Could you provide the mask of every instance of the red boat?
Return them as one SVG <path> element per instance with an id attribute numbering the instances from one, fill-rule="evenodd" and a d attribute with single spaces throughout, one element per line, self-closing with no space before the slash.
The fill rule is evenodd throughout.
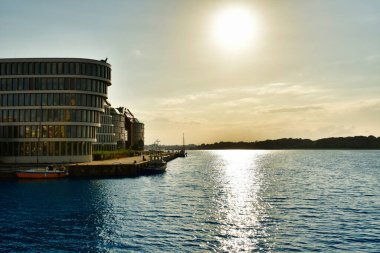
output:
<path id="1" fill-rule="evenodd" d="M 68 174 L 67 170 L 62 166 L 63 167 L 57 167 L 50 165 L 45 168 L 37 168 L 25 170 L 20 170 L 15 173 L 18 178 L 25 179 L 47 179 L 62 178 L 67 176 Z"/>

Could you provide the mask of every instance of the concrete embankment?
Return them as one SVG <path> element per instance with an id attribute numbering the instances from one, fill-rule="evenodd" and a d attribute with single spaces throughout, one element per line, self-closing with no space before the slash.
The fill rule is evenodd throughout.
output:
<path id="1" fill-rule="evenodd" d="M 68 170 L 69 178 L 81 178 L 92 177 L 96 178 L 117 177 L 135 177 L 139 176 L 143 174 L 144 167 L 147 167 L 147 162 L 142 162 L 134 164 L 126 164 L 118 162 L 113 163 L 115 164 L 81 164 L 67 165 L 66 167 Z"/>
<path id="2" fill-rule="evenodd" d="M 68 178 L 101 178 L 124 177 L 136 177 L 144 174 L 144 168 L 148 166 L 148 162 L 141 155 L 136 157 L 131 157 L 108 160 L 98 161 L 94 161 L 86 163 L 70 164 L 65 165 L 69 173 Z M 28 169 L 23 165 L 0 165 L 0 179 L 8 179 L 15 178 L 15 171 L 22 169 Z M 171 161 L 179 156 L 175 153 L 171 153 L 164 156 L 164 161 Z"/>

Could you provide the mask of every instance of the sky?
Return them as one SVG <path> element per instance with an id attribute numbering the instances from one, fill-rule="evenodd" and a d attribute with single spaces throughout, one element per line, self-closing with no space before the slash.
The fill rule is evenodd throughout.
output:
<path id="1" fill-rule="evenodd" d="M 212 143 L 222 141 L 251 141 L 282 138 L 304 138 L 315 139 L 335 136 L 380 135 L 380 1 L 336 0 L 243 1 L 201 0 L 82 0 L 33 0 L 0 0 L 0 58 L 52 57 L 106 59 L 112 66 L 112 85 L 109 89 L 108 99 L 114 107 L 128 107 L 145 126 L 145 144 L 151 144 L 158 139 L 164 144 L 182 144 L 182 132 L 188 144 Z M 230 24 L 232 19 L 224 18 L 222 25 L 216 22 L 224 12 L 235 8 L 249 14 L 249 20 L 242 19 L 231 29 Z M 226 44 L 230 38 L 239 38 L 240 27 L 248 27 L 249 33 L 236 47 Z M 218 28 L 222 33 L 222 37 L 216 35 Z"/>

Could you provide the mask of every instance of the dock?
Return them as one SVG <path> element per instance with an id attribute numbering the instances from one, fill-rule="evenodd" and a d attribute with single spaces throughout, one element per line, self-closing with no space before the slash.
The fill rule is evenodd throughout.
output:
<path id="1" fill-rule="evenodd" d="M 69 164 L 64 165 L 68 171 L 68 178 L 112 178 L 135 177 L 145 175 L 145 171 L 144 168 L 148 166 L 148 156 L 145 161 L 142 156 L 136 156 L 134 157 L 127 157 L 115 159 L 98 161 L 94 161 L 85 163 Z M 16 178 L 14 173 L 21 168 L 26 170 L 27 166 L 20 164 L 0 164 L 0 179 L 9 179 Z M 168 153 L 164 155 L 164 160 L 168 162 L 178 157 L 178 153 Z"/>

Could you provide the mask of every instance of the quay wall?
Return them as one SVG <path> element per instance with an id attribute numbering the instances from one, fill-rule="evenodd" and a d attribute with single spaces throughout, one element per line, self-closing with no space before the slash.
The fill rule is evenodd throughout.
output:
<path id="1" fill-rule="evenodd" d="M 139 176 L 143 174 L 143 168 L 147 166 L 147 162 L 143 162 L 138 164 L 118 164 L 96 165 L 84 165 L 78 164 L 66 166 L 68 170 L 69 175 L 67 176 L 70 178 L 97 178 L 120 177 L 135 177 Z"/>
<path id="2" fill-rule="evenodd" d="M 123 163 L 121 160 L 115 159 L 106 164 L 96 161 L 88 163 L 69 164 L 65 165 L 65 166 L 68 171 L 68 178 L 112 178 L 133 177 L 137 177 L 145 174 L 144 168 L 148 166 L 148 161 L 142 161 L 130 163 Z M 18 164 L 6 165 L 0 165 L 0 179 L 16 179 L 15 173 L 17 170 L 28 169 L 24 164 L 21 168 Z M 179 157 L 175 152 L 164 157 L 164 161 L 168 162 Z"/>

